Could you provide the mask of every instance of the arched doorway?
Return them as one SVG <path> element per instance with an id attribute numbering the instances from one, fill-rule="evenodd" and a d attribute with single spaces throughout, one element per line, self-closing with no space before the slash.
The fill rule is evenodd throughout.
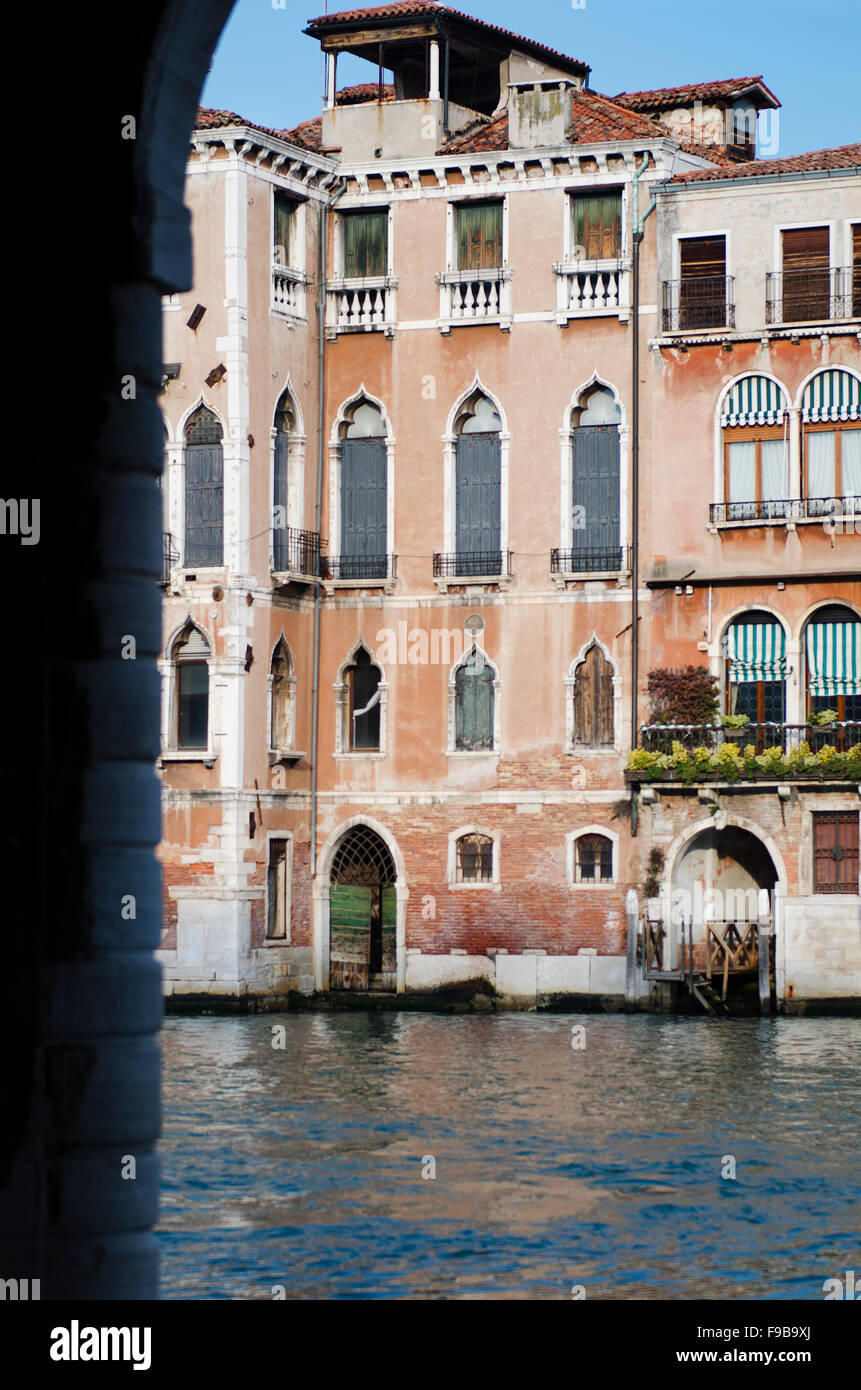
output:
<path id="1" fill-rule="evenodd" d="M 329 936 L 329 990 L 395 991 L 397 983 L 396 926 L 396 870 L 390 851 L 379 834 L 368 825 L 356 825 L 346 832 L 335 853 L 330 873 Z"/>
<path id="2" fill-rule="evenodd" d="M 672 917 L 675 966 L 722 977 L 723 994 L 756 979 L 759 966 L 760 928 L 773 925 L 774 891 L 780 876 L 766 844 L 753 832 L 739 825 L 707 826 L 692 836 L 679 851 L 672 870 Z M 769 931 L 770 952 L 769 975 L 774 979 L 773 931 Z M 768 893 L 768 908 L 762 896 L 762 889 Z"/>

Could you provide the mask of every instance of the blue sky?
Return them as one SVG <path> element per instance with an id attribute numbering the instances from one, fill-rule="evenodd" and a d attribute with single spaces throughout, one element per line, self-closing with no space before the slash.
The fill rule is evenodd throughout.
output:
<path id="1" fill-rule="evenodd" d="M 782 156 L 860 140 L 858 56 L 861 49 L 861 0 L 738 0 L 705 6 L 701 0 L 585 0 L 585 8 L 574 8 L 571 0 L 455 0 L 453 7 L 537 40 L 592 64 L 591 87 L 613 96 L 617 92 L 760 73 L 783 105 L 768 154 Z M 239 0 L 219 44 L 201 101 L 206 106 L 232 110 L 259 124 L 283 129 L 320 113 L 321 67 L 319 44 L 301 34 L 308 18 L 324 12 L 326 0 L 283 0 L 284 8 L 273 7 L 282 0 Z M 339 61 L 339 86 L 372 78 L 373 70 L 359 59 Z M 348 7 L 348 0 L 329 0 L 329 13 Z"/>

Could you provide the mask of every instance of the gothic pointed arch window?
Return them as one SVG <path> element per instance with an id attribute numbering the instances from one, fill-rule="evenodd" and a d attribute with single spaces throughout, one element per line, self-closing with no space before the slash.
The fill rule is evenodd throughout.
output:
<path id="1" fill-rule="evenodd" d="M 474 646 L 456 669 L 454 679 L 454 752 L 494 751 L 496 742 L 496 683 L 494 671 L 482 652 Z"/>
<path id="2" fill-rule="evenodd" d="M 381 687 L 382 673 L 365 646 L 359 646 L 345 672 L 346 699 L 344 705 L 345 725 L 343 743 L 346 752 L 372 752 L 381 750 Z"/>
<path id="3" fill-rule="evenodd" d="M 173 642 L 170 654 L 173 672 L 172 745 L 181 750 L 206 750 L 209 744 L 209 670 L 210 646 L 206 637 L 196 625 L 189 621 Z"/>
<path id="4" fill-rule="evenodd" d="M 463 405 L 455 421 L 455 545 L 457 574 L 468 576 L 496 575 L 503 572 L 503 558 L 501 548 L 501 437 L 502 421 L 491 400 L 480 390 L 476 390 Z"/>
<path id="5" fill-rule="evenodd" d="M 597 642 L 593 642 L 575 668 L 571 695 L 573 720 L 573 747 L 578 748 L 613 748 L 615 740 L 613 667 Z"/>
<path id="6" fill-rule="evenodd" d="M 223 565 L 223 431 L 217 417 L 202 403 L 188 419 L 185 430 L 185 514 L 184 561 L 185 565 L 218 566 Z"/>
<path id="7" fill-rule="evenodd" d="M 273 563 L 275 572 L 285 572 L 295 567 L 290 565 L 289 525 L 289 472 L 291 443 L 295 434 L 296 422 L 295 409 L 289 390 L 285 390 L 279 400 L 276 408 L 274 426 L 275 431 L 273 473 Z"/>
<path id="8" fill-rule="evenodd" d="M 572 570 L 579 573 L 619 571 L 624 567 L 621 541 L 621 494 L 620 433 L 621 411 L 612 391 L 599 383 L 584 392 L 572 413 L 571 445 L 572 453 Z"/>
<path id="9" fill-rule="evenodd" d="M 355 580 L 387 578 L 389 570 L 388 545 L 388 457 L 386 425 L 379 407 L 362 398 L 349 409 L 340 429 L 340 477 L 341 530 L 338 578 Z"/>
<path id="10" fill-rule="evenodd" d="M 272 657 L 269 682 L 270 688 L 270 749 L 275 752 L 291 750 L 295 747 L 295 693 L 296 683 L 290 650 L 283 636 L 277 642 Z"/>

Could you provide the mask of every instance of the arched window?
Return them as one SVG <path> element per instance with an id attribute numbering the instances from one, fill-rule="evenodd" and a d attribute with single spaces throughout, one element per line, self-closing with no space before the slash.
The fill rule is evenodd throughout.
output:
<path id="1" fill-rule="evenodd" d="M 463 406 L 455 422 L 456 447 L 455 470 L 455 538 L 457 575 L 474 576 L 494 575 L 503 573 L 503 559 L 501 551 L 501 420 L 491 401 L 477 389 Z"/>
<path id="2" fill-rule="evenodd" d="M 329 988 L 333 990 L 395 990 L 397 963 L 397 933 L 396 870 L 390 851 L 378 833 L 370 827 L 362 824 L 349 828 L 340 843 L 333 859 L 330 876 Z"/>
<path id="3" fill-rule="evenodd" d="M 494 750 L 495 712 L 495 684 L 493 670 L 478 649 L 473 647 L 456 671 L 454 685 L 455 707 L 455 751 L 477 751 Z"/>
<path id="4" fill-rule="evenodd" d="M 623 566 L 621 542 L 620 445 L 619 425 L 621 412 L 612 392 L 605 386 L 596 386 L 581 397 L 579 405 L 572 414 L 572 572 L 619 571 Z"/>
<path id="5" fill-rule="evenodd" d="M 614 702 L 613 669 L 597 643 L 593 642 L 575 670 L 573 692 L 573 742 L 575 746 L 593 748 L 614 747 Z"/>
<path id="6" fill-rule="evenodd" d="M 751 723 L 773 722 L 782 724 L 785 719 L 785 694 L 787 667 L 785 632 L 783 626 L 770 614 L 752 609 L 737 618 L 728 627 L 725 639 L 726 714 L 747 716 Z"/>
<path id="7" fill-rule="evenodd" d="M 270 750 L 283 751 L 293 749 L 295 740 L 295 682 L 289 648 L 282 635 L 275 648 L 272 659 L 270 677 Z"/>
<path id="8" fill-rule="evenodd" d="M 288 523 L 289 519 L 288 488 L 289 457 L 291 438 L 295 429 L 295 412 L 289 391 L 285 390 L 278 403 L 275 415 L 275 438 L 273 484 L 273 562 L 275 572 L 285 572 L 299 567 L 291 563 Z"/>
<path id="9" fill-rule="evenodd" d="M 734 384 L 727 397 L 721 416 L 723 451 L 725 520 L 753 520 L 787 517 L 789 506 L 789 423 L 787 399 L 782 387 L 768 378 L 751 374 Z"/>
<path id="10" fill-rule="evenodd" d="M 815 610 L 806 624 L 803 651 L 806 667 L 806 698 L 808 715 L 817 714 L 827 709 L 835 711 L 840 721 L 861 721 L 861 620 L 854 611 L 841 605 L 831 605 Z"/>
<path id="11" fill-rule="evenodd" d="M 385 423 L 378 407 L 361 399 L 349 412 L 341 428 L 341 539 L 338 578 L 362 580 L 388 577 L 388 510 L 387 477 L 388 461 Z"/>
<path id="12" fill-rule="evenodd" d="M 812 516 L 829 515 L 832 499 L 858 498 L 861 494 L 861 381 L 849 372 L 838 369 L 828 369 L 814 376 L 805 389 L 802 400 L 803 459 L 803 495 L 807 503 L 807 514 Z"/>
<path id="13" fill-rule="evenodd" d="M 174 672 L 173 734 L 176 748 L 192 750 L 209 748 L 209 643 L 199 628 L 189 622 L 173 643 L 171 654 Z"/>
<path id="14" fill-rule="evenodd" d="M 206 406 L 200 405 L 189 418 L 185 430 L 185 537 L 184 560 L 185 565 L 220 566 L 223 562 L 223 467 L 222 428 L 215 415 Z"/>
<path id="15" fill-rule="evenodd" d="M 613 881 L 613 842 L 606 836 L 595 833 L 587 833 L 579 836 L 574 843 L 574 882 L 585 884 L 599 884 Z"/>
<path id="16" fill-rule="evenodd" d="M 476 883 L 493 882 L 493 839 L 489 836 L 478 833 L 462 835 L 456 842 L 456 882 L 462 883 L 467 882 Z"/>
<path id="17" fill-rule="evenodd" d="M 350 751 L 374 751 L 380 749 L 380 726 L 381 672 L 365 648 L 361 647 L 356 653 L 352 663 L 345 671 L 347 688 L 346 712 L 348 723 L 346 745 Z"/>

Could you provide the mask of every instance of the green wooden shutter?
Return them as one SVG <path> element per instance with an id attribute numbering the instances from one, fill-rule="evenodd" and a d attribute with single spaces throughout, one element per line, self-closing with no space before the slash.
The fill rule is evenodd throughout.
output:
<path id="1" fill-rule="evenodd" d="M 621 196 L 617 191 L 593 196 L 574 198 L 574 245 L 584 247 L 585 258 L 590 260 L 615 259 L 621 254 Z"/>
<path id="2" fill-rule="evenodd" d="M 385 210 L 344 213 L 343 229 L 344 233 L 344 278 L 384 277 L 387 273 L 387 230 L 388 214 Z"/>
<path id="3" fill-rule="evenodd" d="M 500 267 L 502 263 L 502 203 L 496 202 L 464 204 L 457 208 L 457 264 L 459 270 L 475 270 Z"/>
<path id="4" fill-rule="evenodd" d="M 456 748 L 464 751 L 493 749 L 493 705 L 494 697 L 492 672 L 485 663 L 479 670 L 470 661 L 457 670 L 455 693 L 455 714 Z"/>

